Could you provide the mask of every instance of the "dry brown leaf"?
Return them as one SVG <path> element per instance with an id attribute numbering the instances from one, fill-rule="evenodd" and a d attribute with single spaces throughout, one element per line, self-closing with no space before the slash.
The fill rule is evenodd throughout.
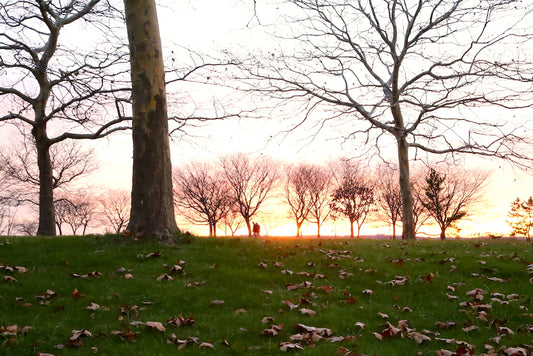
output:
<path id="1" fill-rule="evenodd" d="M 203 342 L 198 345 L 198 347 L 201 349 L 205 349 L 207 348 L 214 349 L 214 345 L 212 343 L 204 342 Z"/>
<path id="2" fill-rule="evenodd" d="M 283 300 L 282 303 L 286 304 L 289 308 L 291 310 L 295 309 L 299 306 L 295 304 L 289 299 L 285 299 L 287 300 Z"/>
<path id="3" fill-rule="evenodd" d="M 221 305 L 225 303 L 223 300 L 213 300 L 209 303 L 212 305 Z"/>
<path id="4" fill-rule="evenodd" d="M 243 314 L 243 313 L 247 313 L 247 310 L 243 308 L 239 309 L 238 308 L 235 312 L 236 315 Z"/>
<path id="5" fill-rule="evenodd" d="M 91 310 L 95 311 L 100 309 L 101 308 L 100 305 L 95 303 L 91 302 L 91 305 L 86 307 L 87 310 Z"/>
<path id="6" fill-rule="evenodd" d="M 268 317 L 265 317 L 262 319 L 262 323 L 265 324 L 270 323 L 268 322 L 273 322 L 274 320 L 274 318 L 272 317 L 266 316 Z"/>
<path id="7" fill-rule="evenodd" d="M 73 292 L 71 294 L 71 298 L 73 299 L 77 299 L 84 298 L 84 296 L 79 292 L 77 288 L 75 288 Z"/>
<path id="8" fill-rule="evenodd" d="M 366 324 L 365 324 L 361 322 L 356 322 L 355 325 L 356 326 L 362 329 L 366 328 Z"/>
<path id="9" fill-rule="evenodd" d="M 169 324 L 174 325 L 178 327 L 183 326 L 189 326 L 195 324 L 195 322 L 194 318 L 191 317 L 185 318 L 184 317 L 180 315 L 180 316 L 174 318 L 170 318 L 167 320 L 167 324 Z"/>
<path id="10" fill-rule="evenodd" d="M 306 308 L 301 308 L 300 311 L 300 313 L 304 315 L 308 315 L 312 316 L 316 315 L 316 312 L 310 309 Z"/>
<path id="11" fill-rule="evenodd" d="M 159 331 L 163 332 L 167 330 L 166 329 L 161 322 L 148 321 L 144 324 L 147 326 L 151 328 L 156 329 Z"/>
<path id="12" fill-rule="evenodd" d="M 3 277 L 4 281 L 9 282 L 17 283 L 18 281 L 14 277 L 7 275 L 6 275 Z"/>
<path id="13" fill-rule="evenodd" d="M 386 314 L 381 312 L 378 312 L 378 315 L 384 319 L 388 319 L 390 317 Z"/>
<path id="14" fill-rule="evenodd" d="M 519 347 L 510 347 L 503 350 L 503 351 L 506 356 L 528 356 L 528 352 L 525 348 Z"/>
<path id="15" fill-rule="evenodd" d="M 470 332 L 478 329 L 478 327 L 474 325 L 473 325 L 466 327 L 462 328 L 463 331 L 466 332 Z"/>
<path id="16" fill-rule="evenodd" d="M 156 280 L 159 281 L 165 280 L 168 281 L 172 281 L 175 279 L 172 276 L 166 273 L 164 274 L 163 274 L 157 277 Z"/>
<path id="17" fill-rule="evenodd" d="M 133 279 L 133 275 L 129 273 L 128 274 L 124 274 L 123 278 L 126 279 Z"/>
<path id="18" fill-rule="evenodd" d="M 286 352 L 294 350 L 303 350 L 303 348 L 300 344 L 296 343 L 287 342 L 283 342 L 279 344 L 280 349 L 282 352 Z"/>

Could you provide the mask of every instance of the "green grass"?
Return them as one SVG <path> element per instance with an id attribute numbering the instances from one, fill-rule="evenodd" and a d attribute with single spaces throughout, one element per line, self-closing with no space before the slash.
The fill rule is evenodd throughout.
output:
<path id="1" fill-rule="evenodd" d="M 133 241 L 124 237 L 0 238 L 0 266 L 23 266 L 29 270 L 24 274 L 0 268 L 0 328 L 15 325 L 32 328 L 13 336 L 2 329 L 0 353 L 4 355 L 34 355 L 43 352 L 59 355 L 86 355 L 94 352 L 101 355 L 164 355 L 177 353 L 178 346 L 167 342 L 173 333 L 178 340 L 190 337 L 213 344 L 214 348 L 201 349 L 197 343 L 189 345 L 179 352 L 183 354 L 269 355 L 281 353 L 279 344 L 298 332 L 295 325 L 300 324 L 331 329 L 333 335 L 347 337 L 342 341 L 319 340 L 313 345 L 302 343 L 301 355 L 334 355 L 341 346 L 356 353 L 372 355 L 434 355 L 436 350 L 445 349 L 455 351 L 459 346 L 436 339 L 457 339 L 476 345 L 476 354 L 485 353 L 485 343 L 498 350 L 511 346 L 526 347 L 531 353 L 533 316 L 533 288 L 527 268 L 528 263 L 533 263 L 533 245 L 522 241 L 510 240 L 423 240 L 415 242 L 364 240 L 198 239 L 169 246 L 146 241 Z M 397 327 L 400 320 L 408 320 L 410 328 L 429 336 L 431 340 L 418 345 L 413 339 L 397 335 L 378 340 L 373 333 L 383 333 L 387 321 Z M 466 294 L 477 287 L 485 291 L 483 303 L 491 303 L 486 320 L 481 320 L 472 307 L 459 305 L 474 300 Z M 174 273 L 172 281 L 157 281 L 157 276 L 170 272 L 163 265 L 175 265 L 179 259 L 185 261 L 184 273 Z M 69 340 L 72 330 L 87 329 L 93 336 L 83 338 L 83 345 L 74 346 Z M 180 316 L 194 318 L 195 324 L 178 327 L 167 324 L 167 319 Z M 491 300 L 491 293 L 518 294 L 518 299 L 505 304 Z M 131 325 L 132 321 L 159 321 L 167 328 L 164 332 L 142 325 Z M 272 324 L 284 326 L 275 337 L 261 335 Z M 291 309 L 283 301 L 289 299 L 296 305 L 302 297 L 313 304 Z M 132 340 L 123 340 L 112 332 L 139 332 Z M 37 296 L 53 290 L 58 295 L 43 304 Z M 491 339 L 502 333 L 497 327 L 508 327 L 514 335 L 503 335 L 499 343 Z M 434 325 L 436 321 L 457 323 L 452 329 L 443 330 Z M 298 285 L 307 280 L 312 286 L 290 290 L 287 284 Z M 405 285 L 389 285 L 398 276 L 407 277 Z M 101 275 L 89 278 L 72 277 L 73 274 L 85 275 L 97 270 Z M 301 307 L 316 311 L 314 316 L 300 314 Z M 461 329 L 474 324 L 479 329 L 466 333 Z M 85 308 L 95 302 L 101 309 L 93 311 Z M 275 321 L 264 325 L 261 320 L 268 315 Z M 143 256 L 158 251 L 162 257 L 148 258 Z M 82 298 L 72 298 L 75 288 L 82 294 Z M 120 312 L 137 305 L 138 311 Z M 214 300 L 223 300 L 225 304 L 210 304 Z M 364 323 L 366 328 L 355 326 L 356 321 Z M 457 299 L 449 299 L 446 294 L 457 295 Z M 132 274 L 133 279 L 124 279 L 126 273 Z M 5 276 L 14 277 L 17 281 L 7 281 Z M 328 294 L 322 286 L 333 287 Z M 373 290 L 372 295 L 362 293 L 367 289 Z M 291 270 L 293 274 L 283 274 L 282 270 Z M 381 317 L 378 313 L 388 314 L 388 318 Z M 226 339 L 230 347 L 221 344 Z M 501 278 L 503 282 L 487 278 Z"/>

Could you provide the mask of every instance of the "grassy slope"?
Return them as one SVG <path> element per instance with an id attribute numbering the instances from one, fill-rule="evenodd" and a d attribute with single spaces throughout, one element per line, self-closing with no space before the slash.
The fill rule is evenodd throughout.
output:
<path id="1" fill-rule="evenodd" d="M 29 272 L 18 273 L 0 269 L 0 278 L 12 275 L 18 282 L 0 280 L 0 326 L 16 325 L 33 327 L 27 333 L 3 337 L 0 353 L 8 355 L 35 355 L 40 351 L 60 355 L 89 354 L 92 348 L 100 354 L 162 355 L 175 353 L 177 346 L 166 342 L 173 333 L 179 340 L 191 336 L 213 344 L 215 349 L 200 349 L 197 344 L 188 346 L 181 352 L 185 354 L 231 354 L 266 355 L 279 353 L 278 343 L 288 341 L 298 323 L 332 329 L 334 336 L 356 336 L 341 342 L 333 343 L 323 340 L 298 352 L 302 355 L 333 355 L 339 347 L 370 355 L 433 355 L 440 349 L 456 350 L 457 346 L 433 339 L 420 345 L 409 339 L 396 336 L 379 341 L 372 333 L 384 331 L 386 320 L 396 327 L 399 320 L 407 319 L 412 329 L 439 332 L 441 338 L 456 338 L 476 345 L 476 354 L 485 352 L 484 342 L 496 347 L 532 344 L 533 335 L 526 329 L 533 324 L 533 286 L 529 281 L 527 263 L 533 263 L 533 245 L 519 241 L 482 241 L 465 240 L 404 242 L 367 240 L 304 240 L 201 239 L 174 246 L 163 246 L 150 242 L 136 242 L 120 237 L 83 238 L 79 237 L 57 238 L 20 238 L 0 239 L 0 265 L 27 267 Z M 473 301 L 466 293 L 476 288 L 485 290 L 484 303 L 492 303 L 487 320 L 480 320 L 472 308 L 460 306 L 460 302 Z M 185 274 L 174 274 L 174 281 L 156 281 L 157 277 L 168 272 L 162 265 L 175 265 L 177 260 L 186 260 Z M 69 346 L 71 330 L 89 329 L 93 336 L 84 340 L 84 345 L 76 348 Z M 271 325 L 261 323 L 264 316 L 272 316 L 276 325 L 284 324 L 277 337 L 262 336 L 262 331 Z M 165 324 L 168 318 L 180 316 L 195 318 L 195 325 L 178 327 Z M 490 300 L 493 292 L 505 294 L 519 293 L 519 298 L 506 305 Z M 166 331 L 161 332 L 143 325 L 130 325 L 131 321 L 157 321 L 166 325 Z M 497 326 L 509 327 L 516 334 L 503 337 L 499 345 L 490 339 L 498 334 Z M 110 332 L 129 330 L 139 333 L 133 341 L 124 341 Z M 58 294 L 45 305 L 41 305 L 37 296 L 49 289 Z M 296 304 L 301 297 L 313 303 L 291 310 L 282 301 L 289 299 Z M 442 331 L 434 325 L 436 321 L 454 321 L 458 326 Z M 386 283 L 396 276 L 404 276 L 410 279 L 405 285 L 391 286 Z M 313 283 L 310 287 L 288 290 L 287 283 L 300 284 L 305 281 Z M 92 278 L 74 278 L 71 274 L 87 274 L 96 270 L 102 274 Z M 315 310 L 316 316 L 302 315 L 298 310 L 303 307 Z M 140 312 L 120 313 L 126 306 L 139 306 Z M 479 328 L 466 334 L 461 328 L 475 324 Z M 98 303 L 102 309 L 94 311 L 85 309 L 92 303 Z M 141 257 L 156 251 L 163 255 L 157 258 Z M 72 298 L 74 288 L 82 294 L 83 298 Z M 506 282 L 491 281 L 485 277 L 498 277 Z M 321 286 L 333 287 L 332 293 L 326 293 Z M 225 304 L 213 305 L 212 300 L 223 300 Z M 355 322 L 367 324 L 362 331 Z M 446 293 L 456 295 L 457 299 L 447 298 Z M 281 273 L 285 269 L 293 271 L 292 275 Z M 220 345 L 226 339 L 232 347 Z M 367 289 L 373 290 L 372 295 L 362 293 Z M 378 316 L 380 312 L 388 315 L 388 319 Z M 129 272 L 134 278 L 124 279 Z M 326 278 L 313 278 L 320 273 Z M 454 292 L 448 286 L 458 286 Z"/>

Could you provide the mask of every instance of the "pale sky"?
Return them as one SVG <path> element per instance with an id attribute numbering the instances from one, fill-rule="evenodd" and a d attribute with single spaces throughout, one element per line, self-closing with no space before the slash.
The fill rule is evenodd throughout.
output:
<path id="1" fill-rule="evenodd" d="M 358 145 L 353 142 L 343 142 L 338 138 L 340 134 L 333 131 L 322 132 L 310 144 L 309 140 L 310 128 L 301 128 L 286 136 L 278 133 L 287 126 L 271 120 L 243 119 L 239 121 L 232 120 L 205 125 L 201 130 L 194 129 L 190 131 L 195 137 L 172 143 L 172 159 L 175 165 L 192 160 L 216 160 L 222 154 L 236 152 L 257 153 L 265 153 L 284 160 L 323 161 L 337 157 L 357 155 Z M 185 2 L 170 0 L 160 0 L 159 10 L 161 33 L 166 51 L 176 48 L 174 44 L 209 53 L 215 53 L 219 50 L 230 50 L 250 46 L 260 48 L 259 44 L 274 48 L 277 43 L 260 32 L 252 11 L 251 1 L 231 0 L 219 0 L 215 1 L 203 0 Z M 466 165 L 493 171 L 485 195 L 486 207 L 481 215 L 470 217 L 460 223 L 464 235 L 491 231 L 505 233 L 510 229 L 505 221 L 511 202 L 517 197 L 524 199 L 533 194 L 533 175 L 516 169 L 503 162 L 466 158 Z M 113 185 L 126 186 L 131 182 L 131 168 L 128 153 L 122 155 L 106 156 L 106 162 L 100 171 L 101 181 L 114 181 Z M 124 136 L 111 139 L 107 144 L 110 152 L 120 152 L 123 147 L 129 149 L 130 137 Z M 295 227 L 291 220 L 281 228 L 271 229 L 270 234 L 294 233 Z M 266 23 L 276 16 L 280 9 L 271 8 L 269 12 L 259 12 L 260 19 Z M 362 234 L 381 233 L 388 233 L 389 228 L 373 229 L 369 226 L 364 226 Z M 338 222 L 337 233 L 346 233 L 349 224 Z M 315 234 L 315 225 L 306 225 L 303 234 Z M 391 158 L 396 156 L 395 147 L 391 147 Z M 334 234 L 333 229 L 325 229 L 324 233 Z M 205 233 L 206 227 L 201 227 L 199 233 Z"/>
<path id="2" fill-rule="evenodd" d="M 279 133 L 291 126 L 274 120 L 244 119 L 204 124 L 201 129 L 192 129 L 188 132 L 193 136 L 171 143 L 172 161 L 176 166 L 191 160 L 217 160 L 220 155 L 236 152 L 266 154 L 288 161 L 326 161 L 337 157 L 357 155 L 359 147 L 355 142 L 343 142 L 340 138 L 340 133 L 331 128 L 322 132 L 310 143 L 309 136 L 315 132 L 311 128 L 304 126 L 286 136 Z M 279 45 L 275 40 L 264 35 L 257 26 L 257 19 L 253 19 L 252 0 L 197 0 L 193 1 L 159 0 L 158 10 L 162 40 L 167 56 L 172 49 L 179 54 L 179 46 L 208 53 L 214 56 L 220 51 L 226 50 L 239 52 L 243 48 L 274 48 Z M 465 235 L 490 231 L 505 233 L 510 229 L 505 221 L 511 202 L 518 197 L 524 199 L 533 194 L 533 175 L 517 170 L 502 162 L 468 158 L 467 165 L 493 171 L 486 194 L 487 207 L 484 214 L 472 217 L 460 223 Z M 128 134 L 119 134 L 93 143 L 101 150 L 101 168 L 91 178 L 91 185 L 129 188 L 131 184 L 131 139 Z M 260 20 L 264 23 L 272 23 L 281 10 L 277 7 L 259 8 Z M 272 228 L 269 234 L 295 234 L 294 222 L 288 220 L 286 225 L 277 229 Z M 374 230 L 367 225 L 363 227 L 362 234 L 389 233 L 389 228 Z M 341 221 L 337 223 L 337 234 L 345 234 L 349 228 L 349 224 Z M 304 234 L 315 234 L 315 225 L 304 225 Z M 334 234 L 334 230 L 324 228 L 323 235 Z M 200 227 L 196 232 L 205 234 L 208 227 Z M 390 155 L 393 159 L 396 155 L 395 148 L 391 147 Z"/>

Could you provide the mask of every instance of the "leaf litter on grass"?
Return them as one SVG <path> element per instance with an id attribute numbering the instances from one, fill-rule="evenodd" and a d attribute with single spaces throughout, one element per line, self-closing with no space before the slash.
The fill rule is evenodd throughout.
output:
<path id="1" fill-rule="evenodd" d="M 50 275 L 48 271 L 64 261 L 64 256 L 41 265 L 31 263 L 31 255 L 6 258 L 0 254 L 1 264 L 29 266 L 16 285 L 32 293 L 1 295 L 3 301 L 10 300 L 18 306 L 33 295 L 50 314 L 48 323 L 61 326 L 48 346 L 37 341 L 43 351 L 54 352 L 48 348 L 76 336 L 66 347 L 112 353 L 112 347 L 122 347 L 107 340 L 111 337 L 126 344 L 134 342 L 141 350 L 161 333 L 159 353 L 173 353 L 164 345 L 172 344 L 183 350 L 213 349 L 217 352 L 254 350 L 259 354 L 275 353 L 271 342 L 259 339 L 269 337 L 278 351 L 297 351 L 309 354 L 370 354 L 395 355 L 394 347 L 430 354 L 520 355 L 523 351 L 531 353 L 531 303 L 527 292 L 533 269 L 527 259 L 530 244 L 515 248 L 490 242 L 477 247 L 468 241 L 466 249 L 454 241 L 443 243 L 425 241 L 416 243 L 367 241 L 316 240 L 289 242 L 237 240 L 231 241 L 207 239 L 174 249 L 165 247 L 152 248 L 136 243 L 119 253 L 111 246 L 105 246 L 109 253 L 100 259 L 98 264 L 82 266 L 73 262 L 77 258 L 70 253 L 71 266 L 65 265 L 70 274 Z M 28 331 L 16 339 L 6 334 L 5 345 L 14 353 L 36 342 L 33 335 L 52 328 L 45 323 L 32 325 L 2 308 L 0 325 L 30 324 Z M 159 280 L 162 262 L 167 274 L 174 279 Z M 43 281 L 34 286 L 26 285 L 33 274 Z M 79 330 L 89 330 L 98 338 L 86 336 Z M 91 313 L 72 318 L 85 308 Z M 183 269 L 182 258 L 187 259 L 187 275 Z M 97 272 L 71 276 L 84 270 Z M 126 271 L 136 278 L 124 280 Z M 7 277 L 15 271 L 1 270 Z M 74 290 L 84 297 L 73 298 Z M 106 311 L 98 309 L 104 303 Z M 178 314 L 195 316 L 184 318 Z"/>

